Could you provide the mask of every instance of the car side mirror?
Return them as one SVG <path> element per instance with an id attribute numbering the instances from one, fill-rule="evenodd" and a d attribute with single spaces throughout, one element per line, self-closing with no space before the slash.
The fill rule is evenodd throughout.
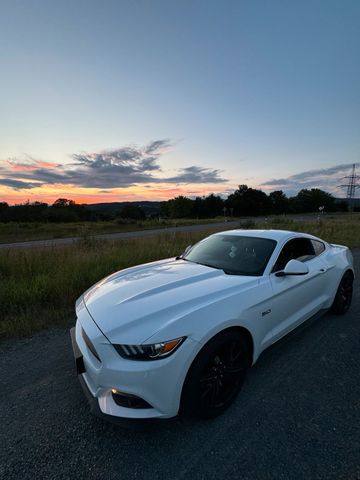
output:
<path id="1" fill-rule="evenodd" d="M 309 271 L 308 266 L 304 263 L 294 259 L 293 259 L 288 262 L 283 270 L 275 273 L 275 275 L 279 277 L 283 276 L 294 275 L 305 275 L 309 273 Z"/>

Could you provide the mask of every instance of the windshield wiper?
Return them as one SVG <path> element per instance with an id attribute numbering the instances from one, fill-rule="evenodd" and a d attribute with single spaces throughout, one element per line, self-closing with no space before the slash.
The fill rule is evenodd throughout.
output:
<path id="1" fill-rule="evenodd" d="M 223 268 L 216 266 L 208 264 L 202 263 L 203 262 L 198 262 L 191 260 L 190 260 L 185 257 L 180 256 L 176 257 L 176 260 L 180 260 L 179 259 L 190 262 L 196 264 L 204 266 L 211 268 L 212 268 L 224 271 L 224 273 L 227 273 Z"/>
<path id="2" fill-rule="evenodd" d="M 207 267 L 216 269 L 223 270 L 221 267 L 219 267 L 212 265 L 207 264 L 199 262 L 193 262 L 198 264 L 201 265 L 205 266 Z"/>
<path id="3" fill-rule="evenodd" d="M 228 270 L 220 267 L 191 260 L 190 260 L 185 257 L 180 256 L 176 257 L 176 260 L 183 260 L 192 263 L 216 269 L 221 270 L 227 275 L 247 276 L 254 276 L 254 274 L 242 272 L 240 271 Z"/>
<path id="4" fill-rule="evenodd" d="M 190 260 L 184 258 L 184 260 L 186 260 L 199 265 L 206 266 L 206 267 L 222 270 L 224 270 L 220 267 L 208 264 L 202 263 L 203 262 L 198 262 Z"/>

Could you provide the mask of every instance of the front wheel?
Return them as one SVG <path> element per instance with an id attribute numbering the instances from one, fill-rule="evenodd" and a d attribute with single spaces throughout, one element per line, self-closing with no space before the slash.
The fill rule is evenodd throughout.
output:
<path id="1" fill-rule="evenodd" d="M 349 309 L 351 305 L 353 290 L 353 276 L 352 272 L 348 271 L 343 276 L 340 282 L 331 310 L 334 314 L 340 315 L 345 314 Z"/>
<path id="2" fill-rule="evenodd" d="M 186 414 L 200 418 L 212 418 L 222 413 L 231 405 L 241 388 L 245 377 L 246 371 L 250 364 L 248 344 L 240 332 L 229 330 L 217 335 L 206 344 L 195 359 L 189 371 L 184 385 L 182 397 L 182 411 Z"/>

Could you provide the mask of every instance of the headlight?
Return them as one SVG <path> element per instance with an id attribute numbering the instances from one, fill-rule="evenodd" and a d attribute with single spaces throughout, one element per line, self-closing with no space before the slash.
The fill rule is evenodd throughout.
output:
<path id="1" fill-rule="evenodd" d="M 181 344 L 185 339 L 187 337 L 181 337 L 176 339 L 164 342 L 154 344 L 142 345 L 123 345 L 115 344 L 114 346 L 118 353 L 124 358 L 135 360 L 154 360 L 166 357 L 173 353 Z"/>

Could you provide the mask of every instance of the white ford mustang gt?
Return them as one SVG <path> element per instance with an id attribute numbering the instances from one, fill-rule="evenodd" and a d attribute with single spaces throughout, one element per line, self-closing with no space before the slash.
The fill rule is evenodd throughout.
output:
<path id="1" fill-rule="evenodd" d="M 318 312 L 330 308 L 337 314 L 346 313 L 351 303 L 354 274 L 352 254 L 347 247 L 329 244 L 311 235 L 279 230 L 235 230 L 213 234 L 189 248 L 180 256 L 126 269 L 111 275 L 97 283 L 80 297 L 76 304 L 77 322 L 71 333 L 79 379 L 92 406 L 92 411 L 106 417 L 149 418 L 170 418 L 182 412 L 204 418 L 212 417 L 221 413 L 232 403 L 240 389 L 247 369 L 255 363 L 262 351 Z"/>

